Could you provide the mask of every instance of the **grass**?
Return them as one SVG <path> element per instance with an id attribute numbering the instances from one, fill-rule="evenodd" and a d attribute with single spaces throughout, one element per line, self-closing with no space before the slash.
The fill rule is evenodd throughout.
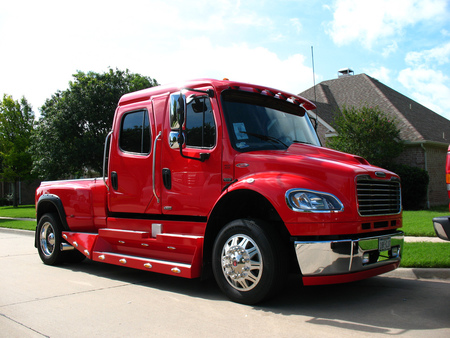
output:
<path id="1" fill-rule="evenodd" d="M 405 233 L 405 235 L 410 236 L 436 237 L 432 221 L 434 217 L 444 216 L 448 216 L 450 213 L 447 205 L 443 207 L 435 208 L 427 210 L 411 211 L 403 211 L 403 227 L 402 229 Z"/>
<path id="2" fill-rule="evenodd" d="M 28 230 L 32 230 L 34 231 L 36 227 L 36 221 L 32 221 L 10 220 L 0 219 L 0 227 L 6 228 L 19 229 Z"/>
<path id="3" fill-rule="evenodd" d="M 402 258 L 401 267 L 412 267 L 419 268 L 423 267 L 432 268 L 450 268 L 450 242 L 446 243 L 413 242 L 415 243 L 405 243 Z M 447 206 L 429 210 L 411 211 L 405 211 L 403 214 L 403 230 L 407 236 L 413 236 L 436 237 L 432 222 L 432 218 L 440 216 L 446 216 L 450 214 Z M 35 218 L 35 208 L 33 204 L 28 206 L 20 206 L 17 208 L 9 207 L 0 207 L 0 217 L 29 218 Z M 36 225 L 36 221 L 4 220 L 0 218 L 0 227 L 30 230 L 35 230 Z"/>
<path id="4" fill-rule="evenodd" d="M 6 206 L 0 207 L 0 217 L 4 217 L 23 218 L 36 218 L 35 206 L 33 205 L 22 205 L 15 208 L 12 206 Z"/>
<path id="5" fill-rule="evenodd" d="M 415 242 L 413 243 L 404 243 L 401 265 L 401 267 L 428 268 L 450 268 L 450 242 L 439 243 L 421 242 Z"/>

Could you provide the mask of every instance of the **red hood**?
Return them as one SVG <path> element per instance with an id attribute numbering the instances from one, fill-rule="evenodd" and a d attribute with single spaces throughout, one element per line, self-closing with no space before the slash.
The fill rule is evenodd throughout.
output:
<path id="1" fill-rule="evenodd" d="M 397 175 L 384 169 L 371 165 L 362 157 L 341 152 L 327 148 L 303 144 L 294 144 L 284 151 L 279 151 L 272 150 L 243 153 L 237 155 L 235 159 L 236 173 L 236 178 L 248 175 L 252 172 L 274 171 L 275 172 L 297 174 L 303 177 L 315 178 L 322 180 L 331 176 L 335 178 L 339 176 L 353 179 L 356 175 L 363 174 L 368 174 L 374 178 L 379 175 L 384 176 L 388 179 Z M 378 175 L 374 175 L 377 171 Z"/>

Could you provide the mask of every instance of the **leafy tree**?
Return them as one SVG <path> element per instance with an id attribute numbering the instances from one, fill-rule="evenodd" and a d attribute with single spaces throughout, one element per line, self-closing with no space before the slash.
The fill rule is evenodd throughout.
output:
<path id="1" fill-rule="evenodd" d="M 13 183 L 13 205 L 16 207 L 18 203 L 16 191 L 17 182 L 21 179 L 27 179 L 31 177 L 32 159 L 29 150 L 34 123 L 34 115 L 31 107 L 25 98 L 15 102 L 11 96 L 4 94 L 3 99 L 0 103 L 0 175 L 3 181 Z"/>
<path id="2" fill-rule="evenodd" d="M 366 159 L 372 164 L 382 167 L 389 167 L 394 159 L 400 155 L 403 150 L 403 143 L 400 138 L 400 130 L 397 128 L 395 120 L 389 117 L 377 107 L 368 107 L 364 106 L 359 109 L 352 107 L 344 107 L 342 111 L 336 115 L 334 122 L 334 127 L 339 135 L 328 140 L 327 146 L 331 148 L 361 156 Z"/>
<path id="3" fill-rule="evenodd" d="M 99 173 L 102 169 L 103 148 L 106 135 L 111 128 L 115 111 L 119 98 L 126 93 L 158 85 L 157 81 L 145 76 L 124 71 L 110 69 L 109 71 L 101 74 L 93 72 L 86 73 L 79 71 L 73 75 L 74 80 L 70 82 L 67 90 L 57 92 L 49 99 L 45 103 L 41 109 L 41 115 L 33 141 L 33 170 L 45 179 L 57 179 L 84 176 L 91 171 Z"/>

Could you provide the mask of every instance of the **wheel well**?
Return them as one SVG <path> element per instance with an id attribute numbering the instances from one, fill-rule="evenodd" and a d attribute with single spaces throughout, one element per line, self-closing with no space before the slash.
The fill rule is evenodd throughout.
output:
<path id="1" fill-rule="evenodd" d="M 250 218 L 263 220 L 272 226 L 276 231 L 284 243 L 288 243 L 290 235 L 281 218 L 276 210 L 270 202 L 262 195 L 256 192 L 249 190 L 236 190 L 224 196 L 215 207 L 208 221 L 204 239 L 203 260 L 203 267 L 204 275 L 210 275 L 212 249 L 216 237 L 220 230 L 227 224 L 235 219 Z"/>
<path id="2" fill-rule="evenodd" d="M 37 204 L 36 209 L 37 223 L 43 215 L 47 213 L 53 213 L 57 214 L 61 222 L 62 226 L 64 230 L 69 230 L 67 223 L 66 218 L 65 212 L 61 201 L 58 196 L 52 195 L 42 195 Z"/>

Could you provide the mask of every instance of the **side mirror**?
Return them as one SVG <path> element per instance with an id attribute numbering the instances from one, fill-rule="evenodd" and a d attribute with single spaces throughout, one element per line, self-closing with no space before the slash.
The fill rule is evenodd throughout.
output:
<path id="1" fill-rule="evenodd" d="M 176 94 L 172 94 L 170 98 L 170 125 L 172 130 L 182 128 L 183 124 L 184 124 L 186 108 L 186 102 L 185 97 L 181 92 Z"/>
<path id="2" fill-rule="evenodd" d="M 180 94 L 177 101 L 178 101 L 176 115 L 177 113 L 177 117 L 180 127 L 180 132 L 184 123 L 186 107 L 186 102 L 183 95 L 180 92 Z"/>
<path id="3" fill-rule="evenodd" d="M 438 237 L 444 240 L 450 240 L 450 218 L 449 216 L 445 216 L 443 217 L 439 217 L 433 218 L 433 225 L 436 233 Z"/>

